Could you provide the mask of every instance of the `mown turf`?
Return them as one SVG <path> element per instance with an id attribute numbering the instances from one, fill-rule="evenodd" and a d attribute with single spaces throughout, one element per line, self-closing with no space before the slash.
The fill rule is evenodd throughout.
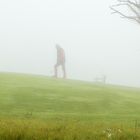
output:
<path id="1" fill-rule="evenodd" d="M 107 129 L 111 128 L 112 134 L 111 138 L 113 139 L 113 134 L 115 139 L 139 139 L 139 133 L 140 110 L 140 89 L 107 85 L 98 85 L 91 83 L 76 81 L 55 79 L 42 76 L 27 75 L 23 74 L 4 73 L 0 73 L 0 127 L 0 140 L 5 138 L 4 137 L 7 132 L 6 140 L 10 140 L 10 137 L 16 140 L 24 139 L 59 140 L 72 140 L 91 139 L 108 139 L 108 134 Z M 16 136 L 16 134 L 20 133 L 20 131 L 22 136 Z M 118 134 L 120 129 L 121 129 L 122 134 Z M 62 127 L 59 131 L 56 127 Z M 29 134 L 25 131 L 29 128 Z M 112 127 L 119 124 L 119 126 Z M 40 138 L 35 135 L 38 134 Z M 123 126 L 125 128 L 120 128 Z M 105 132 L 103 135 L 103 130 Z M 15 136 L 10 136 L 13 134 Z M 35 134 L 33 139 L 34 132 Z M 37 133 L 41 133 L 40 135 Z"/>

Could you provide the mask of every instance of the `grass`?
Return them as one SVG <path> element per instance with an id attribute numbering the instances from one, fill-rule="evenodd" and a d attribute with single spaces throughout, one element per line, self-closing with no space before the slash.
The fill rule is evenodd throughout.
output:
<path id="1" fill-rule="evenodd" d="M 140 130 L 139 126 L 140 116 L 140 89 L 136 88 L 125 87 L 106 85 L 98 85 L 91 83 L 78 81 L 66 80 L 55 79 L 47 77 L 21 74 L 7 73 L 0 73 L 0 140 L 92 140 L 96 139 L 103 140 L 109 139 L 118 140 L 123 140 L 127 139 L 133 140 L 140 139 Z"/>
<path id="2" fill-rule="evenodd" d="M 7 120 L 3 121 L 3 119 L 0 123 L 0 139 L 3 140 L 109 140 L 107 139 L 116 140 L 126 140 L 124 139 L 131 140 L 139 140 L 140 138 L 140 130 L 137 130 L 137 133 L 135 133 L 134 129 L 127 127 L 123 126 L 115 125 L 110 126 L 106 124 L 99 123 L 95 125 L 91 124 L 73 121 L 67 122 L 59 121 L 61 122 L 55 121 L 50 121 L 45 123 L 41 121 L 29 120 L 21 120 L 23 121 L 16 119 L 18 120 Z"/>

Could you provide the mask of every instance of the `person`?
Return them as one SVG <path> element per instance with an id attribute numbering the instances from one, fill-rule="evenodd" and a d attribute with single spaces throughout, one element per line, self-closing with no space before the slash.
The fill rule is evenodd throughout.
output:
<path id="1" fill-rule="evenodd" d="M 57 57 L 57 62 L 55 66 L 54 67 L 54 73 L 55 73 L 54 77 L 57 78 L 58 76 L 58 70 L 57 70 L 60 65 L 62 67 L 63 75 L 64 80 L 66 78 L 66 74 L 65 61 L 66 61 L 65 58 L 65 53 L 64 49 L 57 44 L 56 43 Z"/>

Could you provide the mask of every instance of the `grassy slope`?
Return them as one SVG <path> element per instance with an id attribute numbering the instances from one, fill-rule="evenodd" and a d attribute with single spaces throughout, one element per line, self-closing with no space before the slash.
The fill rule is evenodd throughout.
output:
<path id="1" fill-rule="evenodd" d="M 42 119 L 66 119 L 64 118 L 83 120 L 99 120 L 112 121 L 116 120 L 119 121 L 139 119 L 140 113 L 140 90 L 131 88 L 121 87 L 96 85 L 89 83 L 67 80 L 59 80 L 41 76 L 25 75 L 20 74 L 0 73 L 0 117 L 20 117 L 18 118 L 26 117 L 30 117 Z"/>
<path id="2" fill-rule="evenodd" d="M 91 83 L 77 81 L 54 79 L 46 77 L 40 76 L 26 75 L 20 74 L 0 73 L 0 140 L 106 140 L 110 139 L 115 140 L 140 140 L 140 125 L 139 123 L 140 119 L 139 114 L 140 116 L 140 101 L 140 89 L 122 87 L 112 86 L 95 85 Z M 138 120 L 138 123 L 134 122 L 134 120 Z"/>

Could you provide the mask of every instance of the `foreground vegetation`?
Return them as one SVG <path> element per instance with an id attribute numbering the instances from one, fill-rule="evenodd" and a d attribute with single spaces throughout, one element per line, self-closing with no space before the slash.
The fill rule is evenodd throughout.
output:
<path id="1" fill-rule="evenodd" d="M 20 74 L 4 73 L 0 73 L 0 140 L 109 140 L 107 139 L 116 140 L 140 140 L 140 101 L 140 89 L 127 87 L 123 87 L 107 85 L 97 85 L 97 84 L 68 80 L 59 80 L 41 76 L 37 76 Z"/>
<path id="2" fill-rule="evenodd" d="M 1 120 L 0 123 L 0 140 L 110 140 L 108 139 L 115 140 L 139 140 L 140 138 L 140 129 L 137 127 L 127 127 L 121 124 L 116 124 L 118 125 L 112 124 L 112 125 L 101 123 L 96 124 L 92 123 L 86 123 L 74 121 L 68 122 L 70 121 L 65 122 L 61 121 L 54 121 L 44 122 L 37 120 Z"/>

